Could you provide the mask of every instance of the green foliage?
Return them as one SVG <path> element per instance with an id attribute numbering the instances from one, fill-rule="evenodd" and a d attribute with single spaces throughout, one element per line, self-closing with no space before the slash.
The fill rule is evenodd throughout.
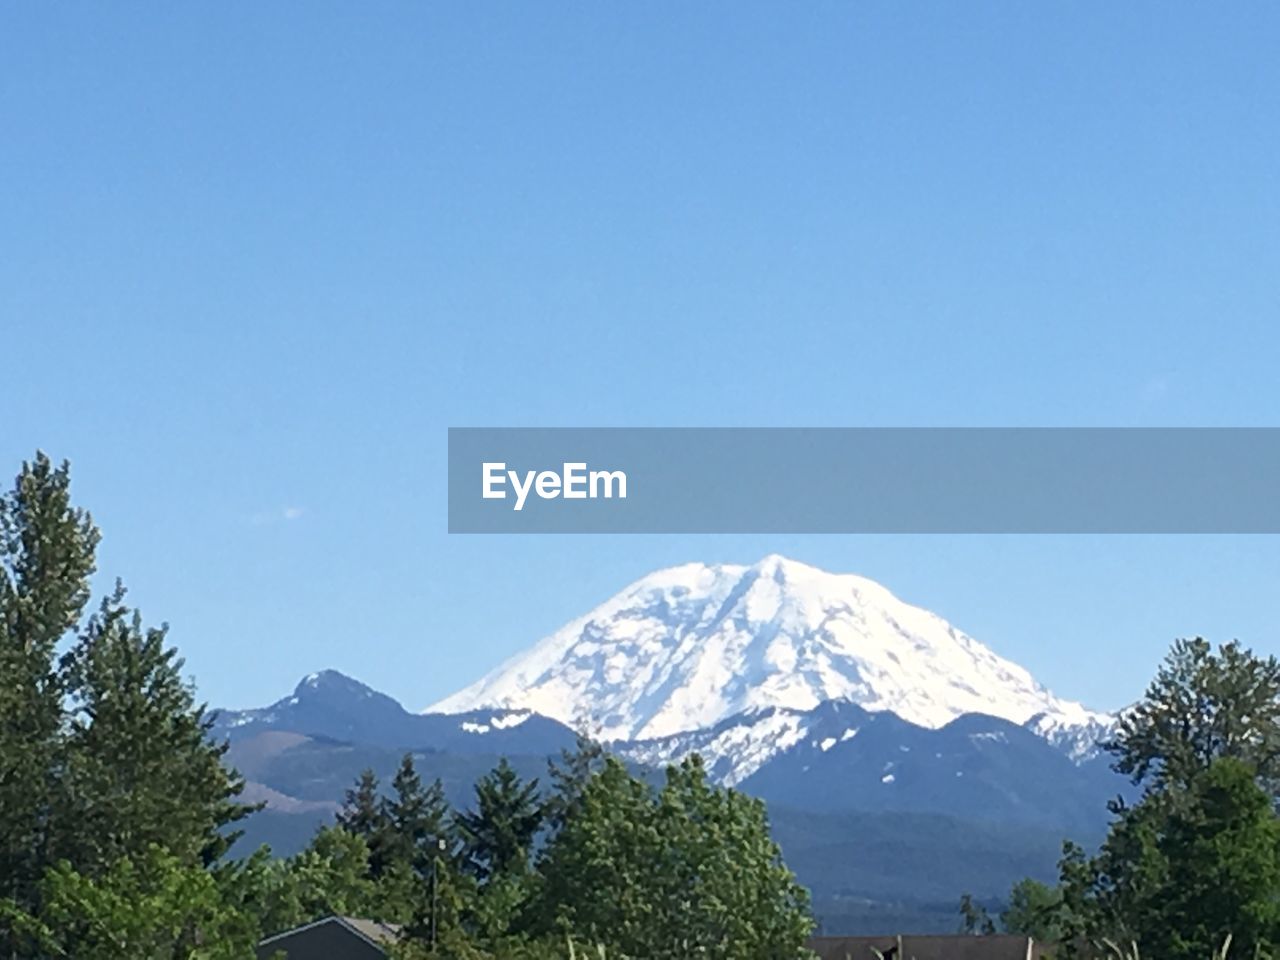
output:
<path id="1" fill-rule="evenodd" d="M 11 491 L 0 494 L 0 719 L 0 888 L 0 893 L 25 906 L 33 905 L 38 881 L 48 861 L 49 812 L 58 790 L 57 775 L 63 712 L 63 684 L 55 663 L 55 649 L 60 640 L 76 627 L 89 597 L 89 580 L 95 569 L 95 552 L 100 536 L 88 513 L 71 506 L 68 465 L 55 466 L 40 452 L 31 463 L 24 463 Z"/>
<path id="2" fill-rule="evenodd" d="M 504 762 L 477 784 L 475 809 L 454 818 L 460 829 L 460 855 L 455 859 L 444 805 L 437 786 L 423 787 L 407 757 L 389 795 L 378 802 L 379 821 L 352 814 L 369 810 L 377 787 L 366 777 L 352 790 L 338 827 L 320 833 L 307 851 L 290 861 L 285 871 L 291 895 L 282 899 L 293 905 L 295 922 L 345 910 L 405 924 L 405 937 L 393 953 L 404 958 L 432 956 L 471 960 L 563 957 L 568 944 L 591 944 L 590 957 L 602 946 L 617 957 L 781 958 L 799 956 L 811 926 L 805 893 L 782 864 L 760 802 L 710 785 L 699 760 L 671 768 L 661 791 L 630 775 L 624 765 L 592 748 L 554 768 L 573 774 L 551 778 L 557 790 L 542 809 L 562 811 L 544 838 L 536 864 L 528 860 L 542 819 L 533 783 L 523 783 Z M 381 876 L 374 877 L 364 838 L 347 828 L 376 821 L 387 860 Z M 422 914 L 423 894 L 430 894 L 430 910 Z"/>
<path id="3" fill-rule="evenodd" d="M 580 793 L 578 809 L 550 844 L 541 864 L 540 919 L 561 933 L 604 945 L 615 955 L 660 959 L 693 956 L 735 958 L 797 956 L 811 927 L 805 892 L 781 863 L 779 851 L 770 838 L 763 806 L 758 800 L 708 784 L 700 761 L 694 758 L 668 770 L 666 785 L 658 792 L 628 774 L 620 762 L 610 758 Z"/>
<path id="4" fill-rule="evenodd" d="M 222 830 L 250 809 L 234 801 L 243 784 L 222 763 L 223 749 L 208 742 L 209 724 L 181 675 L 182 662 L 166 645 L 165 629 L 145 629 L 138 615 L 124 606 L 122 586 L 104 601 L 98 614 L 81 627 L 99 535 L 87 513 L 71 505 L 68 466 L 55 467 L 41 454 L 22 468 L 12 491 L 0 496 L 0 810 L 0 949 L 12 955 L 133 956 L 229 957 L 257 933 L 252 918 L 226 908 L 218 876 L 207 868 L 225 852 L 229 839 Z M 79 632 L 65 657 L 55 658 L 59 643 Z"/>
<path id="5" fill-rule="evenodd" d="M 578 815 L 570 818 L 549 845 L 541 862 L 542 883 L 537 911 L 539 931 L 564 936 L 572 931 L 589 940 L 605 938 L 628 956 L 643 956 L 652 945 L 660 902 L 658 885 L 663 839 L 658 832 L 655 797 L 650 786 L 629 775 L 622 763 L 612 758 L 607 760 L 602 771 L 587 782 L 578 799 Z"/>
<path id="6" fill-rule="evenodd" d="M 450 845 L 448 822 L 450 810 L 444 796 L 442 785 L 438 780 L 425 788 L 414 766 L 412 754 L 405 754 L 393 781 L 393 793 L 381 803 L 383 838 L 380 852 L 387 863 L 400 865 L 422 879 L 431 875 L 435 860 L 447 851 Z"/>
<path id="7" fill-rule="evenodd" d="M 1205 639 L 1176 640 L 1141 702 L 1123 716 L 1118 733 L 1107 747 L 1115 757 L 1115 769 L 1156 791 L 1186 786 L 1218 757 L 1234 757 L 1254 767 L 1260 780 L 1275 796 L 1280 785 L 1280 662 L 1274 656 L 1261 658 L 1236 642 L 1221 645 L 1216 652 Z"/>
<path id="8" fill-rule="evenodd" d="M 1029 878 L 1017 883 L 1011 890 L 1007 907 L 1000 915 L 1001 926 L 1007 933 L 1025 935 L 1042 942 L 1056 942 L 1064 938 L 1062 890 Z"/>
<path id="9" fill-rule="evenodd" d="M 715 787 L 708 782 L 700 757 L 694 756 L 667 770 L 667 781 L 659 797 L 658 826 L 664 841 L 664 885 L 668 890 L 667 941 L 673 956 L 772 957 L 799 951 L 811 928 L 808 895 L 782 863 L 780 852 L 770 836 L 764 802 L 735 791 Z"/>
<path id="10" fill-rule="evenodd" d="M 72 707 L 67 717 L 57 855 L 82 865 L 110 864 L 156 845 L 183 857 L 213 863 L 229 844 L 221 829 L 252 809 L 234 802 L 244 783 L 221 762 L 226 747 L 209 741 L 210 722 L 181 674 L 182 662 L 172 648 L 166 647 L 166 627 L 144 629 L 140 615 L 124 605 L 124 588 L 118 584 L 63 662 L 64 685 Z"/>
<path id="11" fill-rule="evenodd" d="M 1060 940 L 1076 951 L 1088 944 L 1136 944 L 1150 954 L 1173 960 L 1210 955 L 1229 937 L 1238 955 L 1266 956 L 1280 940 L 1280 822 L 1276 815 L 1277 788 L 1280 784 L 1280 664 L 1274 657 L 1260 658 L 1233 642 L 1217 649 L 1200 639 L 1175 642 L 1142 701 L 1125 716 L 1109 749 L 1116 769 L 1145 787 L 1141 801 L 1132 806 L 1112 804 L 1113 822 L 1099 853 L 1089 858 L 1074 844 L 1064 847 L 1058 890 L 1048 891 L 1025 883 L 1017 888 L 1005 920 L 1010 928 Z"/>
<path id="12" fill-rule="evenodd" d="M 387 831 L 387 823 L 379 791 L 379 782 L 373 769 L 366 769 L 360 775 L 354 787 L 346 791 L 344 802 L 336 817 L 336 826 L 364 840 L 371 856 L 371 868 L 375 875 L 380 875 L 384 865 L 377 851 Z"/>
<path id="13" fill-rule="evenodd" d="M 543 812 L 538 800 L 538 780 L 523 782 L 504 757 L 495 769 L 475 786 L 475 810 L 458 814 L 455 821 L 463 843 L 464 869 L 484 886 L 498 877 L 522 875 L 528 871 L 533 844 L 543 820 Z"/>
<path id="14" fill-rule="evenodd" d="M 410 935 L 430 940 L 439 938 L 440 932 L 457 930 L 471 884 L 457 874 L 456 839 L 450 822 L 451 812 L 439 780 L 425 787 L 415 768 L 412 755 L 406 753 L 393 780 L 391 795 L 381 800 L 382 830 L 377 848 L 383 863 L 380 883 L 389 914 L 400 920 Z"/>
<path id="15" fill-rule="evenodd" d="M 319 831 L 309 848 L 288 861 L 287 886 L 282 900 L 296 905 L 289 926 L 336 914 L 341 915 L 369 916 L 374 919 L 393 919 L 384 916 L 377 897 L 377 880 L 372 876 L 369 847 L 364 838 L 340 827 L 328 827 Z"/>
<path id="16" fill-rule="evenodd" d="M 1207 955 L 1228 936 L 1243 956 L 1267 955 L 1280 940 L 1280 827 L 1268 795 L 1256 785 L 1254 768 L 1235 758 L 1221 758 L 1191 782 L 1187 802 L 1174 807 L 1157 841 L 1158 852 L 1165 866 L 1165 882 L 1158 900 L 1150 906 L 1154 929 L 1140 943 L 1150 944 L 1173 960 Z"/>
<path id="17" fill-rule="evenodd" d="M 606 755 L 603 747 L 583 734 L 578 733 L 574 750 L 562 750 L 559 762 L 551 761 L 548 766 L 551 795 L 544 804 L 544 812 L 547 825 L 553 830 L 559 830 L 577 811 L 583 794 L 592 777 L 603 768 Z"/>
<path id="18" fill-rule="evenodd" d="M 255 919 L 226 904 L 213 874 L 153 846 L 139 856 L 118 859 L 98 877 L 86 877 L 64 862 L 49 870 L 40 886 L 40 906 L 35 912 L 17 912 L 10 917 L 25 941 L 22 956 L 68 957 L 77 960 L 240 960 L 251 957 L 260 932 Z"/>

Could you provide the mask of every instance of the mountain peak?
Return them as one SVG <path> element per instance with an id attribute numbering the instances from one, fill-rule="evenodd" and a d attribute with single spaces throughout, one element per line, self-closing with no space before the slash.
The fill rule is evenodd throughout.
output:
<path id="1" fill-rule="evenodd" d="M 305 676 L 295 687 L 294 696 L 300 699 L 321 696 L 328 698 L 362 699 L 377 696 L 382 696 L 366 685 L 334 669 L 325 669 Z"/>
<path id="2" fill-rule="evenodd" d="M 900 600 L 879 584 L 858 576 L 832 573 L 772 553 L 750 566 L 690 564 L 652 572 L 502 666 L 472 686 L 432 706 L 434 712 L 462 712 L 483 707 L 527 708 L 608 740 L 655 738 L 706 728 L 740 713 L 771 707 L 807 711 L 828 700 L 847 700 L 869 710 L 888 710 L 913 723 L 934 729 L 965 713 L 984 713 L 1020 724 L 1039 713 L 1074 719 L 1095 715 L 1076 704 L 1061 700 L 1038 684 L 1025 669 L 1002 658 L 934 614 Z"/>
<path id="3" fill-rule="evenodd" d="M 750 568 L 760 576 L 777 577 L 784 578 L 789 575 L 793 576 L 821 572 L 815 568 L 778 554 L 768 554 Z"/>

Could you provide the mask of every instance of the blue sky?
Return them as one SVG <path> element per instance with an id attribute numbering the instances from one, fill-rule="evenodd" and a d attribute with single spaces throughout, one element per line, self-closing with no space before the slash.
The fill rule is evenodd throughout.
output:
<path id="1" fill-rule="evenodd" d="M 150 620 L 168 620 L 205 697 L 232 706 L 269 701 L 316 667 L 339 667 L 419 707 L 446 694 L 655 566 L 695 559 L 749 562 L 770 552 L 872 577 L 953 621 L 1065 694 L 1108 708 L 1135 697 L 1170 638 L 1197 632 L 1275 652 L 1280 545 L 1274 538 L 712 537 L 451 538 L 445 534 L 445 429 L 451 425 L 1270 425 L 1280 424 L 1280 65 L 1274 55 L 1280 12 L 1274 4 L 1105 3 L 281 4 L 10 4 L 0 15 L 0 461 L 6 475 L 38 447 L 73 461 L 77 494 L 104 527 L 103 574 L 124 577 Z"/>

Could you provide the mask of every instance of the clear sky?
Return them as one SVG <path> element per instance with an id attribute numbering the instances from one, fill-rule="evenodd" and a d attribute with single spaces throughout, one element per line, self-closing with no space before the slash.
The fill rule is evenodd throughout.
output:
<path id="1" fill-rule="evenodd" d="M 283 696 L 304 673 L 331 665 L 422 708 L 657 566 L 694 559 L 751 562 L 769 552 L 871 577 L 951 620 L 1066 695 L 1109 708 L 1134 698 L 1172 637 L 1197 632 L 1279 653 L 1280 542 L 1273 538 L 723 537 L 450 538 L 445 532 L 445 428 L 456 425 L 1280 425 L 1280 7 L 1267 3 L 735 3 L 7 4 L 0 12 L 0 464 L 6 476 L 38 447 L 73 461 L 77 495 L 104 527 L 103 577 L 123 576 L 149 620 L 168 620 L 206 699 L 250 706 Z"/>

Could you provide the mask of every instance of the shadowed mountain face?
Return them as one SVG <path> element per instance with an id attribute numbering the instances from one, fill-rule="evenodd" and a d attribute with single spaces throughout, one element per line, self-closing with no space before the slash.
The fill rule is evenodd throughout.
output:
<path id="1" fill-rule="evenodd" d="M 1125 788 L 1124 782 L 1101 763 L 1078 764 L 1025 728 L 1002 719 L 973 714 L 962 716 L 936 730 L 912 725 L 887 712 L 857 715 L 850 704 L 823 704 L 806 740 L 779 754 L 739 785 L 740 789 L 780 805 L 823 812 L 860 811 L 915 812 L 1046 828 L 1068 835 L 1095 835 L 1106 823 L 1105 801 Z"/>
<path id="2" fill-rule="evenodd" d="M 552 754 L 575 743 L 575 734 L 563 724 L 527 711 L 482 709 L 453 715 L 411 713 L 394 699 L 334 670 L 311 674 L 299 682 L 292 695 L 264 708 L 216 711 L 214 735 L 237 743 L 269 731 L 283 731 L 392 749 L 407 749 L 468 754 Z"/>
<path id="3" fill-rule="evenodd" d="M 1102 762 L 1075 763 L 1042 737 L 1008 720 L 975 714 L 963 715 L 936 729 L 915 725 L 888 711 L 869 711 L 846 701 L 830 701 L 804 712 L 770 709 L 729 718 L 712 729 L 655 741 L 615 742 L 610 749 L 636 765 L 657 769 L 692 753 L 702 754 L 713 777 L 776 805 L 816 812 L 911 812 L 1030 825 L 1071 834 L 1094 834 L 1106 820 L 1105 801 L 1126 787 Z M 479 710 L 457 715 L 411 714 L 393 699 L 339 673 L 328 671 L 305 677 L 291 696 L 263 709 L 218 712 L 214 734 L 232 741 L 231 760 L 248 778 L 278 793 L 273 808 L 285 810 L 289 799 L 334 802 L 365 766 L 392 768 L 405 750 L 415 752 L 424 771 L 458 785 L 459 799 L 464 800 L 471 782 L 499 757 L 527 758 L 541 775 L 547 759 L 574 745 L 575 734 L 559 722 L 523 711 Z"/>

